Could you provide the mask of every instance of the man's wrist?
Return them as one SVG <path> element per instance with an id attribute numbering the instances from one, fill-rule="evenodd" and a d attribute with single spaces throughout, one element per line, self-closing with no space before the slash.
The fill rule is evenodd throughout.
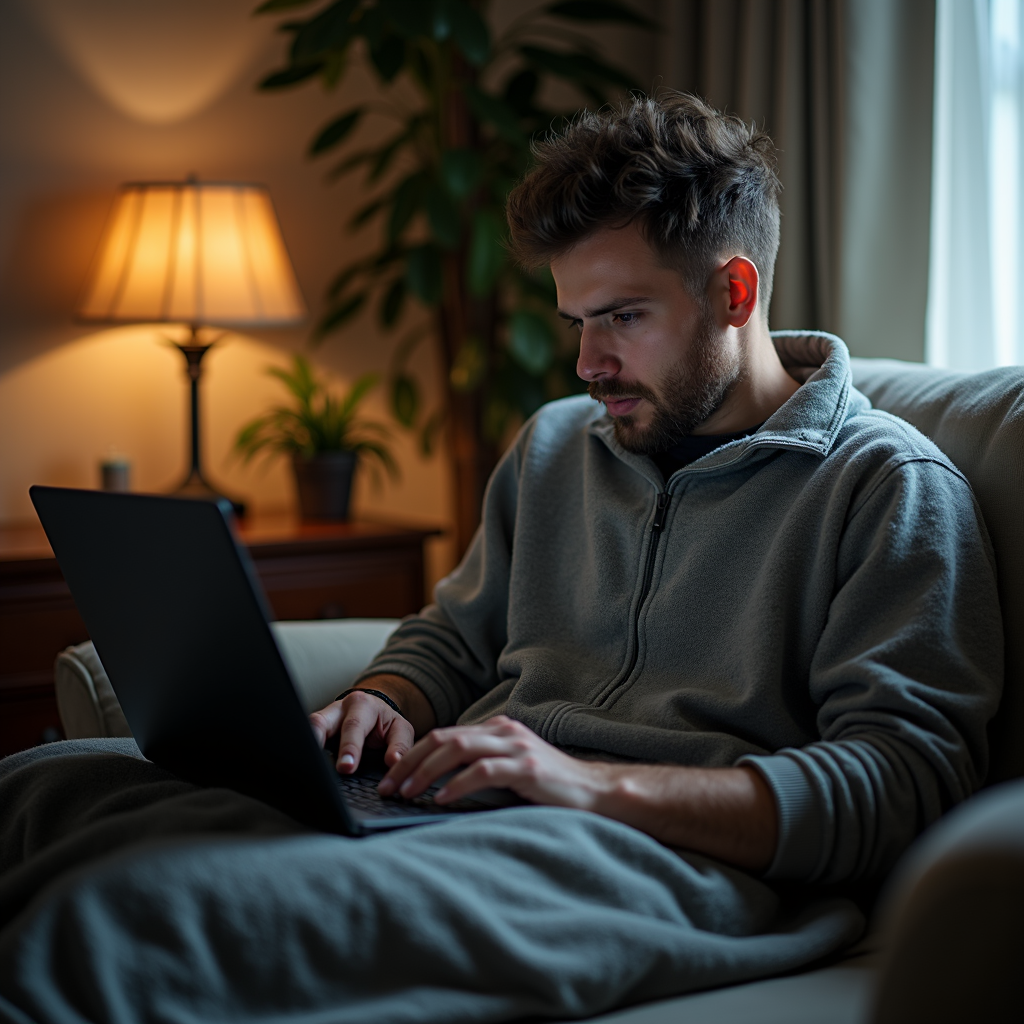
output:
<path id="1" fill-rule="evenodd" d="M 401 707 L 388 695 L 379 690 L 366 687 L 352 687 L 339 694 L 334 701 L 341 701 L 351 694 L 359 692 L 368 694 L 382 701 L 394 711 L 402 717 L 406 717 Z"/>
<path id="2" fill-rule="evenodd" d="M 400 713 L 413 726 L 417 739 L 435 727 L 436 719 L 432 706 L 421 689 L 411 681 L 403 677 L 392 674 L 383 674 L 367 677 L 359 681 L 352 689 L 357 690 L 377 690 L 387 695 L 401 709 Z"/>

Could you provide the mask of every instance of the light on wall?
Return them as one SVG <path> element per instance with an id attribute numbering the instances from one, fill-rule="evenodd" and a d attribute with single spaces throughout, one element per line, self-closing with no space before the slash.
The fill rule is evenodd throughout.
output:
<path id="1" fill-rule="evenodd" d="M 265 327 L 294 325 L 305 318 L 305 308 L 268 193 L 262 185 L 189 181 L 174 183 L 135 183 L 122 186 L 113 209 L 78 314 L 83 320 L 110 323 L 184 323 L 191 328 L 188 342 L 176 343 L 186 360 L 191 388 L 191 468 L 175 494 L 209 499 L 220 496 L 202 475 L 198 394 L 202 359 L 214 342 L 201 342 L 197 334 L 202 326 Z"/>

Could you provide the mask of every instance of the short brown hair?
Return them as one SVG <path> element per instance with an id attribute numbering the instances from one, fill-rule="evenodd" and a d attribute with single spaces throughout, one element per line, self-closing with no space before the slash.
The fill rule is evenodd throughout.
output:
<path id="1" fill-rule="evenodd" d="M 564 131 L 551 134 L 533 147 L 538 166 L 510 192 L 507 209 L 513 255 L 527 268 L 544 266 L 599 229 L 636 223 L 667 266 L 679 271 L 690 292 L 701 301 L 717 259 L 726 254 L 750 257 L 759 270 L 762 314 L 766 320 L 779 237 L 778 181 L 774 167 L 774 146 L 767 134 L 733 116 L 722 114 L 694 95 L 665 91 L 654 98 L 636 97 L 616 110 L 580 113 Z"/>

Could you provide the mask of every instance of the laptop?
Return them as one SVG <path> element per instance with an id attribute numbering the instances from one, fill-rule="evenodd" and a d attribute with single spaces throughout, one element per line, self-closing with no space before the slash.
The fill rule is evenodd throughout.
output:
<path id="1" fill-rule="evenodd" d="M 431 791 L 416 800 L 382 799 L 375 789 L 385 770 L 380 755 L 368 750 L 358 773 L 346 776 L 336 773 L 333 754 L 318 745 L 270 627 L 269 606 L 247 551 L 235 537 L 229 502 L 33 486 L 29 493 L 66 581 L 141 752 L 148 759 L 198 786 L 225 786 L 263 801 L 317 830 L 353 836 L 447 820 L 462 814 L 523 802 L 509 791 L 491 790 L 444 807 L 432 804 Z"/>

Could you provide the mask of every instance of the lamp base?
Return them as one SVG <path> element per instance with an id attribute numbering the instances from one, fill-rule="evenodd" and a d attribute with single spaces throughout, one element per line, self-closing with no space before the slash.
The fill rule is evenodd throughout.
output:
<path id="1" fill-rule="evenodd" d="M 169 493 L 173 496 L 199 500 L 216 501 L 222 499 L 226 500 L 231 504 L 236 515 L 240 517 L 244 516 L 246 507 L 244 502 L 221 493 L 211 486 L 197 470 L 193 469 L 186 478 L 179 486 Z"/>

